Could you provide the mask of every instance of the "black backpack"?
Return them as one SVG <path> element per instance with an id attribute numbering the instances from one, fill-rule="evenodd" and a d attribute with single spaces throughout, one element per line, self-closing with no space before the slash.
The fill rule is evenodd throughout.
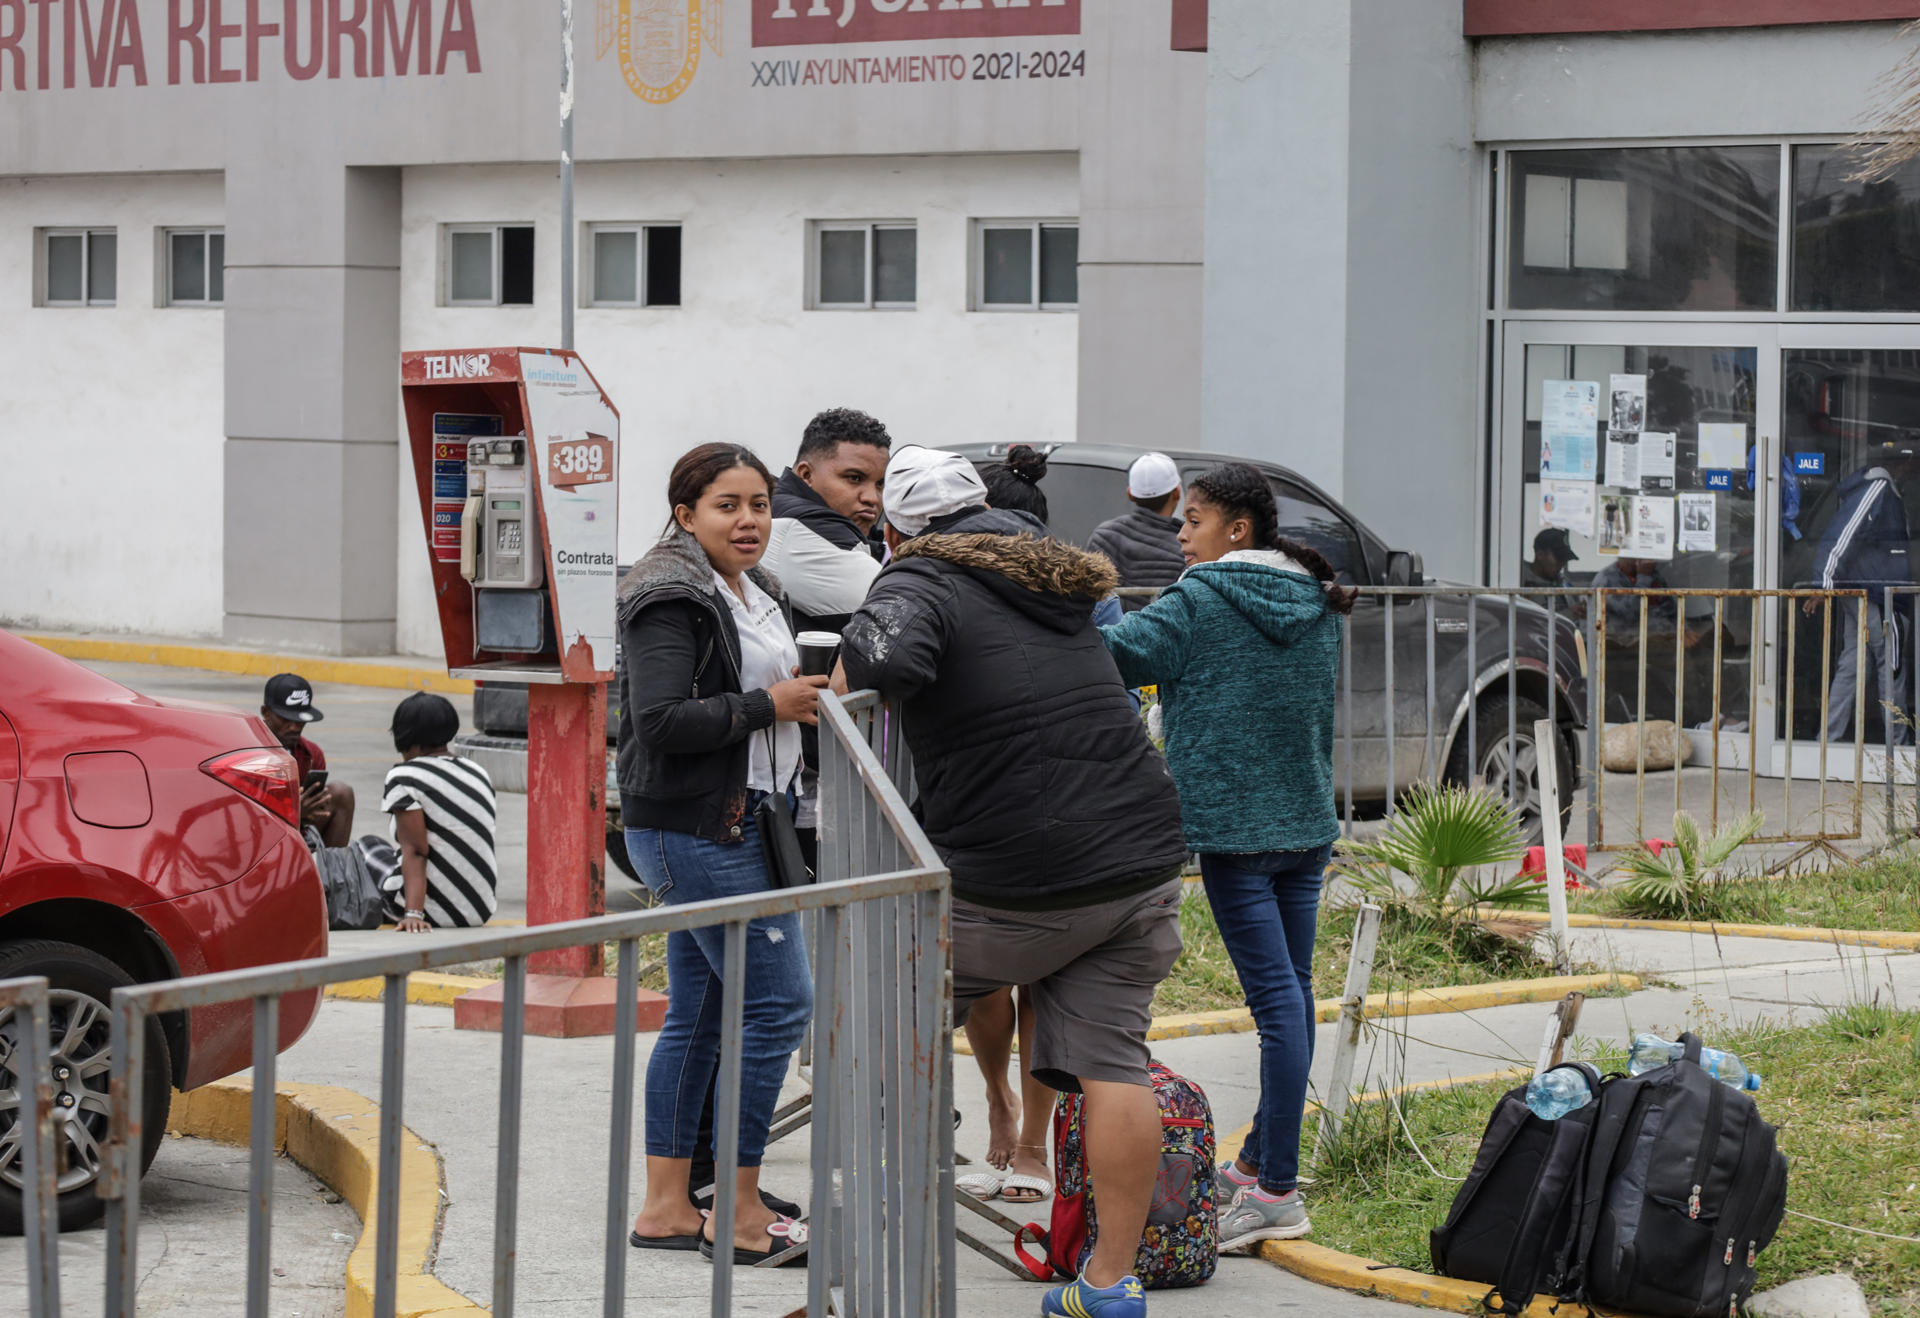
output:
<path id="1" fill-rule="evenodd" d="M 1612 1080 L 1601 1088 L 1591 1134 L 1569 1274 L 1560 1281 L 1563 1298 L 1665 1318 L 1731 1318 L 1752 1293 L 1757 1255 L 1772 1241 L 1785 1212 L 1788 1162 L 1777 1146 L 1776 1129 L 1761 1118 L 1754 1098 L 1719 1081 L 1698 1065 L 1700 1040 L 1684 1033 L 1685 1058 L 1637 1076 Z"/>
<path id="2" fill-rule="evenodd" d="M 1545 1121 L 1529 1111 L 1525 1085 L 1510 1090 L 1497 1103 L 1466 1181 L 1458 1193 L 1444 1224 L 1429 1234 L 1434 1268 L 1441 1274 L 1492 1286 L 1484 1302 L 1490 1313 L 1520 1315 L 1539 1292 L 1559 1293 L 1570 1270 L 1580 1196 L 1598 1104 L 1592 1102 L 1556 1121 Z M 1599 1090 L 1600 1074 L 1591 1066 L 1577 1064 Z"/>

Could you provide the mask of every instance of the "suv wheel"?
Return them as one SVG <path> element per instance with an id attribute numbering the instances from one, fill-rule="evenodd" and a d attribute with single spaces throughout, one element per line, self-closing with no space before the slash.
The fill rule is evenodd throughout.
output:
<path id="1" fill-rule="evenodd" d="M 112 989 L 136 982 L 115 963 L 83 947 L 54 940 L 26 940 L 0 944 L 0 979 L 46 977 L 50 988 L 50 1031 L 57 1154 L 64 1161 L 58 1176 L 60 1230 L 71 1231 L 99 1219 L 106 1207 L 95 1191 L 107 1147 Z M 23 1228 L 23 1095 L 27 1088 L 17 1070 L 26 1016 L 10 1009 L 0 1010 L 0 1234 L 19 1234 Z M 145 1055 L 142 1175 L 151 1164 L 163 1137 L 172 1094 L 170 1056 L 158 1019 L 148 1017 Z"/>
<path id="2" fill-rule="evenodd" d="M 1471 755 L 1464 724 L 1449 759 L 1446 776 L 1449 781 L 1480 786 L 1508 802 L 1519 815 L 1522 835 L 1529 846 L 1543 842 L 1542 797 L 1534 723 L 1547 717 L 1547 711 L 1531 698 L 1521 696 L 1513 701 L 1513 737 L 1508 741 L 1508 697 L 1502 693 L 1483 697 L 1476 714 L 1478 753 Z M 1560 819 L 1563 836 L 1571 817 L 1574 776 L 1571 749 L 1563 743 L 1556 758 L 1559 779 Z"/>

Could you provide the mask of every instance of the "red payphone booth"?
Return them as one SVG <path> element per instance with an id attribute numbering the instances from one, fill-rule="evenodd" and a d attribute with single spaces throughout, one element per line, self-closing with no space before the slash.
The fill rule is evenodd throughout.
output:
<path id="1" fill-rule="evenodd" d="M 448 670 L 452 676 L 529 684 L 527 922 L 540 925 L 605 913 L 606 684 L 614 677 L 619 414 L 576 352 L 532 347 L 403 352 L 400 383 Z M 526 1027 L 536 1033 L 565 1036 L 612 1032 L 615 992 L 596 946 L 535 954 L 529 961 Z M 455 1002 L 456 1028 L 498 1028 L 502 989 L 494 985 Z M 665 999 L 643 993 L 642 1022 L 656 1028 Z"/>

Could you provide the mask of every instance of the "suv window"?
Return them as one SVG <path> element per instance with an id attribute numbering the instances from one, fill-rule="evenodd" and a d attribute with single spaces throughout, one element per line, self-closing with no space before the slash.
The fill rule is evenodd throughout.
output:
<path id="1" fill-rule="evenodd" d="M 1040 488 L 1047 497 L 1050 527 L 1059 539 L 1083 546 L 1099 525 L 1126 512 L 1132 507 L 1126 494 L 1127 472 L 1107 467 L 1073 464 L 1056 460 L 1051 462 Z"/>
<path id="2" fill-rule="evenodd" d="M 1342 584 L 1352 584 L 1365 580 L 1364 556 L 1357 536 L 1348 523 L 1313 494 L 1288 482 L 1274 479 L 1272 485 L 1276 501 L 1281 534 L 1314 548 L 1329 560 Z"/>

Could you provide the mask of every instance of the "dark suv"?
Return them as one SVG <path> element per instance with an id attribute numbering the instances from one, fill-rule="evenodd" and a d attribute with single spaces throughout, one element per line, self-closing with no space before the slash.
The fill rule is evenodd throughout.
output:
<path id="1" fill-rule="evenodd" d="M 1424 763 L 1430 717 L 1437 762 L 1446 780 L 1479 780 L 1506 795 L 1510 776 L 1519 784 L 1517 803 L 1530 834 L 1538 837 L 1540 801 L 1533 723 L 1552 714 L 1562 735 L 1557 757 L 1563 820 L 1570 809 L 1586 695 L 1578 631 L 1566 615 L 1551 620 L 1547 610 L 1521 599 L 1514 610 L 1512 737 L 1509 741 L 1508 609 L 1505 597 L 1485 599 L 1471 609 L 1465 595 L 1402 595 L 1389 607 L 1383 595 L 1363 593 L 1352 615 L 1350 737 L 1347 692 L 1341 694 L 1336 732 L 1335 773 L 1337 797 L 1346 808 L 1351 747 L 1351 794 L 1355 817 L 1378 816 L 1388 797 L 1386 657 L 1390 615 L 1393 641 L 1393 777 L 1395 794 L 1432 774 Z M 1277 464 L 1192 451 L 1162 450 L 1175 460 L 1185 482 L 1224 460 L 1246 461 L 1269 476 L 1283 533 L 1320 551 L 1349 585 L 1411 587 L 1426 584 L 1419 554 L 1389 549 L 1384 541 L 1308 480 Z M 1049 470 L 1040 487 L 1048 500 L 1050 525 L 1059 538 L 1083 545 L 1099 523 L 1128 511 L 1125 474 L 1142 449 L 1083 443 L 1048 445 Z M 1001 458 L 1007 445 L 951 445 L 979 466 Z M 1428 699 L 1427 599 L 1433 599 L 1433 700 Z M 1475 634 L 1471 670 L 1468 663 L 1470 610 Z M 1468 723 L 1474 727 L 1478 753 L 1468 746 Z"/>
<path id="2" fill-rule="evenodd" d="M 1518 784 L 1516 801 L 1530 836 L 1538 837 L 1540 804 L 1534 722 L 1553 715 L 1561 735 L 1558 759 L 1563 822 L 1570 811 L 1586 697 L 1580 639 L 1574 624 L 1522 599 L 1514 609 L 1512 697 L 1509 701 L 1508 610 L 1505 598 L 1483 599 L 1475 608 L 1460 594 L 1386 596 L 1364 593 L 1352 616 L 1350 698 L 1342 691 L 1336 731 L 1335 768 L 1337 797 L 1358 819 L 1379 816 L 1388 798 L 1388 742 L 1385 712 L 1387 633 L 1393 634 L 1393 781 L 1396 794 L 1433 773 L 1425 762 L 1429 726 L 1442 778 L 1481 782 L 1506 795 L 1510 778 Z M 1394 550 L 1313 484 L 1281 466 L 1254 460 L 1272 483 L 1283 533 L 1319 550 L 1350 585 L 1416 587 L 1425 584 L 1419 554 Z M 1041 488 L 1048 499 L 1051 528 L 1063 540 L 1084 544 L 1099 523 L 1127 511 L 1126 472 L 1143 449 L 1075 443 L 1047 446 L 1050 467 Z M 524 790 L 526 699 L 524 687 L 495 683 L 479 689 L 474 702 L 478 735 L 460 739 L 461 750 L 485 760 L 498 785 Z M 1187 480 L 1230 456 L 1166 449 Z M 616 819 L 618 791 L 609 790 L 609 852 L 617 867 L 631 875 Z M 1006 445 L 951 446 L 980 466 L 1000 459 Z M 1428 700 L 1427 600 L 1433 608 L 1432 660 L 1434 699 Z M 609 736 L 612 740 L 617 691 L 610 703 Z M 1467 743 L 1471 723 L 1478 752 Z M 1469 666 L 1470 611 L 1474 636 Z"/>

